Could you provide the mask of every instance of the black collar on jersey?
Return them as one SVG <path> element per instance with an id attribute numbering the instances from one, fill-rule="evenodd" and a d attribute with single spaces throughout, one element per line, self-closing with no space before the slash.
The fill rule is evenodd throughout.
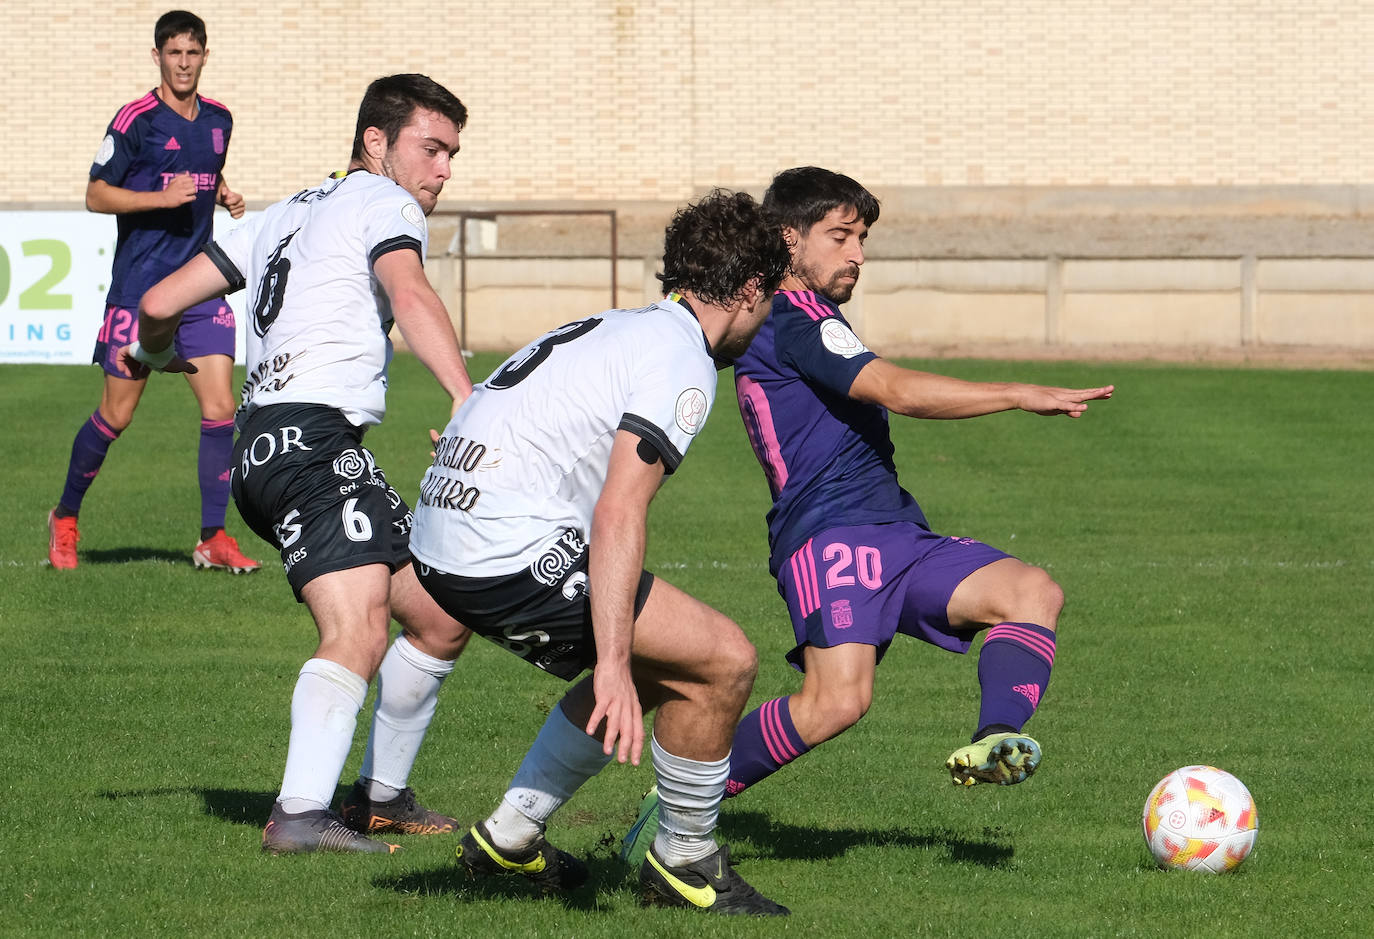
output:
<path id="1" fill-rule="evenodd" d="M 698 323 L 698 327 L 701 332 L 704 346 L 706 351 L 715 361 L 720 362 L 716 357 L 703 328 L 701 326 L 699 318 L 690 304 L 684 296 L 674 291 L 669 293 L 667 299 L 683 307 L 693 318 Z"/>

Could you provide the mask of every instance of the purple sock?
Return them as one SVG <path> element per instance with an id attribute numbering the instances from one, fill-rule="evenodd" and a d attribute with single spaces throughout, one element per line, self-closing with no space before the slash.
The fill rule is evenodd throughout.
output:
<path id="1" fill-rule="evenodd" d="M 1034 713 L 1048 684 L 1056 652 L 1056 633 L 1039 625 L 1024 623 L 1001 623 L 988 630 L 979 657 L 978 676 L 982 694 L 977 741 L 994 727 L 1005 727 L 1019 731 Z"/>
<path id="2" fill-rule="evenodd" d="M 810 747 L 805 744 L 797 733 L 790 714 L 789 696 L 768 701 L 742 718 L 735 734 L 730 759 L 730 770 L 724 798 L 733 797 L 809 751 Z"/>
<path id="3" fill-rule="evenodd" d="M 72 515 L 78 514 L 86 493 L 100 469 L 110 446 L 120 434 L 105 421 L 97 409 L 80 428 L 73 443 L 66 481 L 59 505 Z"/>
<path id="4" fill-rule="evenodd" d="M 233 420 L 215 421 L 202 419 L 198 459 L 198 471 L 201 499 L 203 529 L 215 529 L 224 527 L 227 505 L 230 494 L 230 465 L 232 457 L 233 435 Z"/>

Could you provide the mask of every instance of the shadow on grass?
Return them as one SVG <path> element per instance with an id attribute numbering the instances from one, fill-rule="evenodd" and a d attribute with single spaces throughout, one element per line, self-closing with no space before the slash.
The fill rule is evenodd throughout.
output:
<path id="1" fill-rule="evenodd" d="M 194 794 L 203 800 L 205 814 L 228 822 L 260 828 L 265 825 L 277 795 L 273 792 L 209 788 L 184 786 L 125 790 L 108 790 L 97 793 L 99 797 L 114 801 L 133 799 L 145 799 L 173 795 Z"/>
<path id="2" fill-rule="evenodd" d="M 999 829 L 985 828 L 980 839 L 949 829 L 937 829 L 921 832 L 899 827 L 883 829 L 862 829 L 846 828 L 822 829 L 785 824 L 764 813 L 745 811 L 723 815 L 719 837 L 747 839 L 759 852 L 760 856 L 783 860 L 826 860 L 842 855 L 852 848 L 862 846 L 890 846 L 944 849 L 951 862 L 975 864 L 990 868 L 1006 867 L 1011 861 L 1015 851 Z"/>
<path id="3" fill-rule="evenodd" d="M 150 561 L 191 566 L 191 551 L 179 552 L 151 548 L 130 546 L 121 548 L 86 550 L 80 551 L 80 562 L 91 564 L 118 564 L 144 562 Z"/>
<path id="4" fill-rule="evenodd" d="M 590 875 L 586 884 L 571 892 L 542 894 L 538 887 L 519 875 L 491 877 L 473 877 L 457 862 L 429 869 L 377 876 L 371 883 L 376 887 L 414 896 L 448 896 L 467 901 L 495 900 L 528 900 L 532 902 L 555 903 L 565 909 L 590 912 L 605 907 L 597 902 L 597 889 L 615 889 L 622 886 L 633 886 L 627 870 L 618 860 L 591 858 L 588 864 Z"/>

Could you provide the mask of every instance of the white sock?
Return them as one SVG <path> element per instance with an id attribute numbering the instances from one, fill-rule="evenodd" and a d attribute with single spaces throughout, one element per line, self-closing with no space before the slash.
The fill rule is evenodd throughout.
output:
<path id="1" fill-rule="evenodd" d="M 302 666 L 292 698 L 290 740 L 281 791 L 277 800 L 290 813 L 328 808 L 351 745 L 358 713 L 366 697 L 368 681 L 338 663 L 314 657 Z"/>
<path id="2" fill-rule="evenodd" d="M 359 774 L 369 785 L 369 797 L 375 801 L 389 801 L 407 786 L 409 775 L 436 710 L 438 693 L 445 677 L 453 671 L 455 663 L 433 657 L 415 647 L 401 634 L 391 645 L 377 673 L 377 694 L 370 734 Z"/>
<path id="3" fill-rule="evenodd" d="M 570 722 L 559 705 L 553 709 L 526 755 L 501 803 L 486 823 L 494 844 L 505 850 L 527 847 L 542 835 L 549 817 L 570 798 L 580 786 L 600 771 L 611 758 L 602 752 L 601 742 Z"/>
<path id="4" fill-rule="evenodd" d="M 659 827 L 654 844 L 657 855 L 669 866 L 680 867 L 710 855 L 718 849 L 713 834 L 729 773 L 729 756 L 714 762 L 700 762 L 673 755 L 661 747 L 655 736 L 651 743 L 653 765 L 658 779 L 659 811 Z"/>

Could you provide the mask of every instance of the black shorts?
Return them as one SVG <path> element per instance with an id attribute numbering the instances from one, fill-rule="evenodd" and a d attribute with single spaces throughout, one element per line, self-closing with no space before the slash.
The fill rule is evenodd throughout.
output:
<path id="1" fill-rule="evenodd" d="M 550 674 L 570 682 L 597 660 L 587 588 L 588 548 L 575 531 L 566 531 L 558 543 L 527 568 L 513 574 L 494 577 L 467 577 L 438 571 L 418 561 L 413 562 L 420 582 L 444 611 L 448 612 L 476 634 L 483 636 Z M 638 616 L 648 598 L 654 575 L 642 570 L 636 593 L 633 613 Z"/>
<path id="2" fill-rule="evenodd" d="M 232 494 L 243 520 L 262 538 L 279 549 L 287 578 L 299 602 L 303 586 L 322 574 L 380 563 L 395 571 L 409 561 L 410 508 L 386 480 L 370 452 L 361 443 L 364 429 L 351 424 L 336 408 L 313 404 L 280 404 L 260 408 L 250 415 L 235 441 L 231 477 Z"/>

